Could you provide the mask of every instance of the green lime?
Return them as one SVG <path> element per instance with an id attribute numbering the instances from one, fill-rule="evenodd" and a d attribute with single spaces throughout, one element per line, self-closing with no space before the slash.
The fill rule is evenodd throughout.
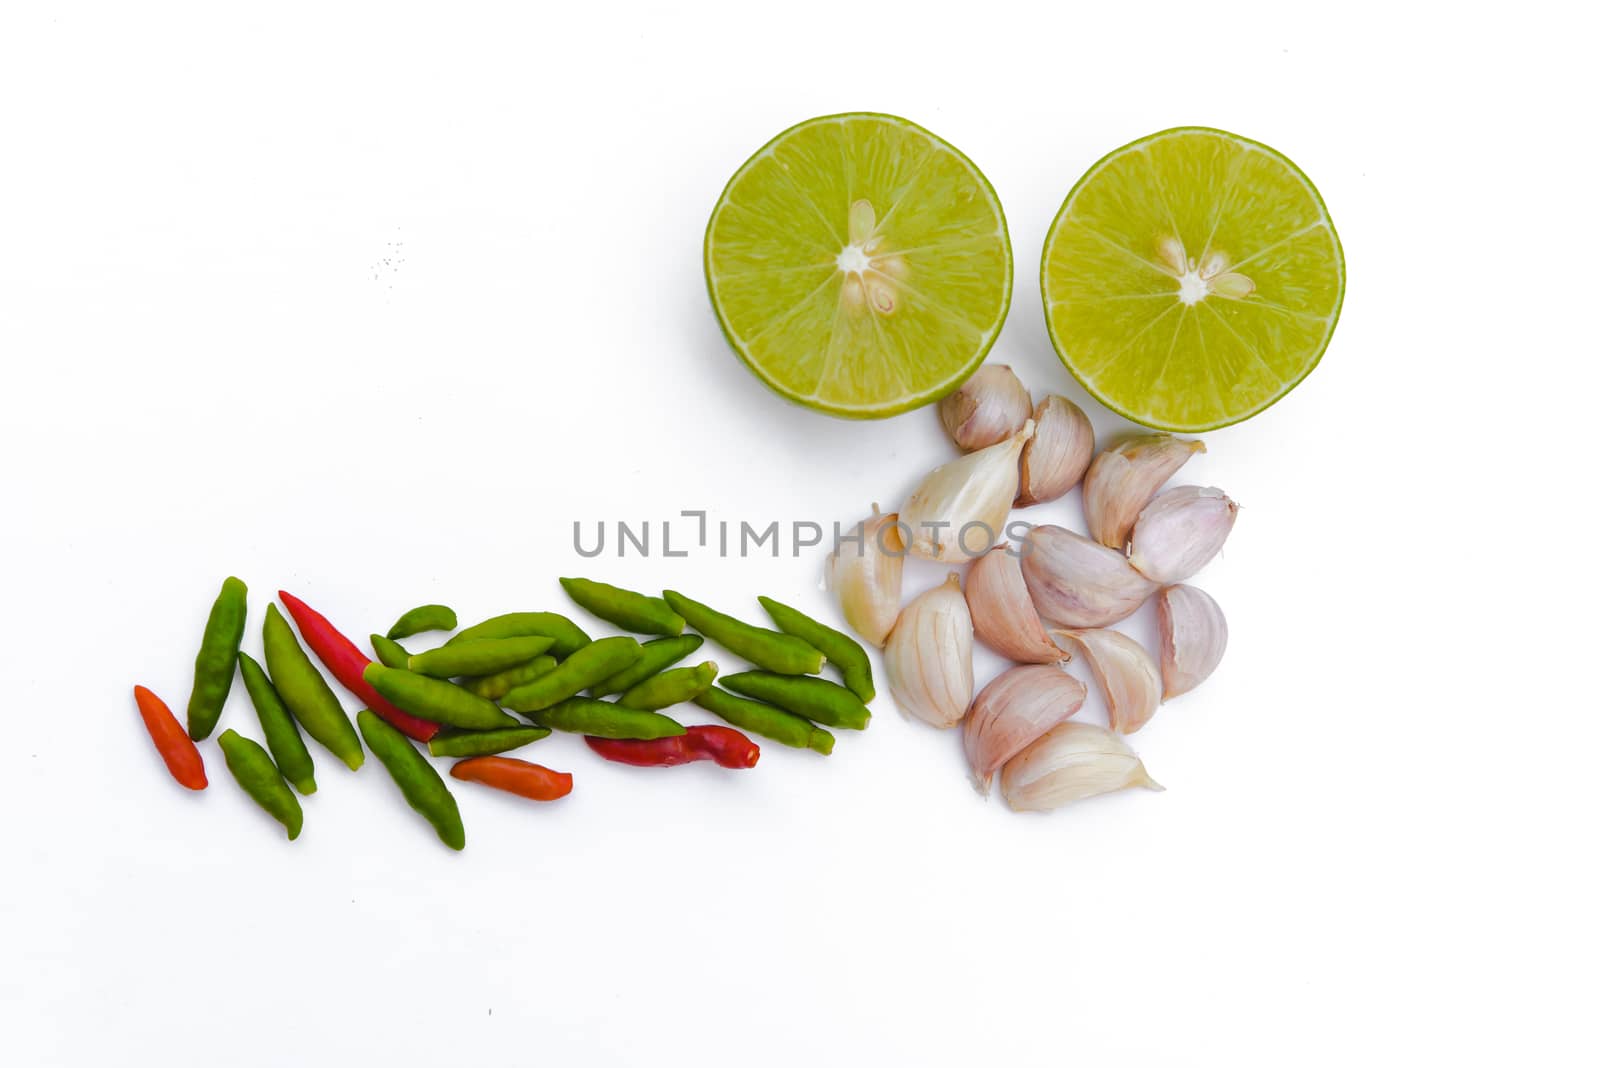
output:
<path id="1" fill-rule="evenodd" d="M 1297 385 L 1318 364 L 1337 322 L 1345 288 L 1343 249 L 1316 187 L 1289 159 L 1265 145 L 1219 130 L 1190 127 L 1163 131 L 1115 150 L 1097 162 L 1069 193 L 1047 236 L 1040 269 L 1049 336 L 1064 364 L 1094 397 L 1129 419 L 1161 429 L 1196 433 L 1238 422 L 1266 409 Z"/>
<path id="2" fill-rule="evenodd" d="M 978 367 L 999 333 L 1009 306 L 1013 270 L 1009 238 L 999 199 L 981 172 L 953 146 L 911 122 L 888 115 L 856 113 L 814 118 L 780 133 L 736 171 L 708 221 L 704 254 L 710 298 L 729 342 L 749 368 L 777 393 L 815 410 L 851 418 L 882 418 L 935 401 L 955 388 Z"/>

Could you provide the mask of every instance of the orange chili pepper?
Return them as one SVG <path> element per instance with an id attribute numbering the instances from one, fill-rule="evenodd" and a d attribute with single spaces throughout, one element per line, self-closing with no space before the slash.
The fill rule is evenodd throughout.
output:
<path id="1" fill-rule="evenodd" d="M 552 801 L 571 793 L 573 780 L 571 773 L 557 772 L 537 764 L 514 758 L 495 756 L 482 756 L 462 760 L 453 765 L 450 772 L 453 777 L 502 790 L 537 801 Z"/>
<path id="2" fill-rule="evenodd" d="M 135 699 L 147 730 L 173 778 L 184 787 L 193 790 L 202 790 L 208 785 L 202 758 L 194 742 L 163 700 L 147 688 L 137 685 L 133 688 Z"/>

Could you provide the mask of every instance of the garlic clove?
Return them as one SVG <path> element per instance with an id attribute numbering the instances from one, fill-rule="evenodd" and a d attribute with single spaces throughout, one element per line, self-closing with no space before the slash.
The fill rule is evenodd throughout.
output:
<path id="1" fill-rule="evenodd" d="M 1102 451 L 1090 465 L 1083 479 L 1083 509 L 1090 536 L 1102 545 L 1121 551 L 1126 547 L 1129 535 L 1139 515 L 1151 501 L 1164 483 L 1194 454 L 1206 451 L 1202 441 L 1180 439 L 1168 434 L 1149 434 L 1124 440 Z"/>
<path id="2" fill-rule="evenodd" d="M 1025 445 L 1020 456 L 1019 487 L 1015 505 L 1023 507 L 1059 499 L 1080 482 L 1091 460 L 1094 449 L 1094 431 L 1089 419 L 1079 407 L 1065 397 L 1051 395 L 1042 400 L 1034 410 L 1035 434 Z"/>
<path id="3" fill-rule="evenodd" d="M 987 795 L 993 775 L 1005 763 L 1053 726 L 1073 715 L 1081 707 L 1087 692 L 1082 682 L 1055 666 L 1023 665 L 1004 671 L 984 688 L 972 704 L 964 727 L 963 742 L 979 791 Z"/>
<path id="4" fill-rule="evenodd" d="M 971 703 L 974 686 L 972 659 L 973 641 L 972 622 L 957 572 L 951 572 L 945 583 L 919 595 L 904 608 L 885 646 L 884 659 L 891 692 L 898 706 L 908 714 L 942 729 L 959 724 Z"/>
<path id="5" fill-rule="evenodd" d="M 1072 628 L 1099 628 L 1127 618 L 1159 587 L 1133 568 L 1124 555 L 1059 526 L 1044 525 L 1033 528 L 1024 540 L 1020 569 L 1038 615 L 1047 623 Z"/>
<path id="6" fill-rule="evenodd" d="M 1161 701 L 1162 685 L 1159 669 L 1154 659 L 1137 641 L 1119 631 L 1100 629 L 1055 631 L 1051 633 L 1070 637 L 1080 645 L 1106 700 L 1111 728 L 1118 733 L 1129 734 L 1136 732 L 1156 713 Z"/>
<path id="7" fill-rule="evenodd" d="M 899 513 L 902 525 L 910 531 L 909 548 L 912 554 L 945 563 L 962 563 L 987 551 L 996 543 L 1017 492 L 1019 452 L 1034 433 L 1034 424 L 1030 417 L 1019 432 L 1004 441 L 953 460 L 929 473 L 907 499 Z"/>
<path id="8" fill-rule="evenodd" d="M 1160 666 L 1164 700 L 1192 691 L 1212 674 L 1225 652 L 1228 636 L 1226 620 L 1215 600 L 1198 588 L 1184 584 L 1165 587 L 1157 596 L 1156 603 L 1160 644 Z"/>
<path id="9" fill-rule="evenodd" d="M 1071 658 L 1048 635 L 1030 596 L 1017 555 L 1003 543 L 982 556 L 971 566 L 966 581 L 966 597 L 977 639 L 1010 660 L 1022 663 L 1057 663 Z"/>
<path id="10" fill-rule="evenodd" d="M 1015 435 L 1023 426 L 1032 411 L 1032 404 L 1028 392 L 1009 366 L 1002 364 L 984 364 L 960 387 L 938 403 L 939 418 L 950 437 L 963 452 L 970 452 L 991 446 Z"/>
<path id="11" fill-rule="evenodd" d="M 1194 575 L 1220 551 L 1235 522 L 1239 506 L 1218 489 L 1181 485 L 1161 493 L 1142 512 L 1133 529 L 1129 550 L 1129 562 L 1142 574 L 1159 583 L 1178 583 Z"/>
<path id="12" fill-rule="evenodd" d="M 1005 764 L 1001 773 L 1001 792 L 1012 809 L 1018 811 L 1047 811 L 1078 800 L 1137 786 L 1160 792 L 1165 788 L 1150 777 L 1142 762 L 1123 739 L 1097 725 L 1071 720 L 1058 724 Z"/>
<path id="13" fill-rule="evenodd" d="M 859 637 L 877 647 L 882 648 L 900 613 L 902 581 L 905 548 L 896 513 L 880 514 L 875 504 L 872 516 L 858 524 L 851 534 L 840 538 L 826 565 L 825 576 L 828 588 L 836 594 L 845 620 Z"/>

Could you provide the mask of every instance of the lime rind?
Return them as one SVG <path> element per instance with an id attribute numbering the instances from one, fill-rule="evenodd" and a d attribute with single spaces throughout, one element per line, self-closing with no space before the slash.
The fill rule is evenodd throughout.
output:
<path id="1" fill-rule="evenodd" d="M 1266 410 L 1287 395 L 1317 367 L 1331 340 L 1341 312 L 1346 285 L 1342 244 L 1322 196 L 1305 172 L 1288 157 L 1261 142 L 1212 127 L 1185 126 L 1166 129 L 1128 143 L 1103 155 L 1075 183 L 1052 222 L 1040 257 L 1040 288 L 1047 334 L 1061 362 L 1086 390 L 1109 409 L 1134 422 L 1164 430 L 1197 433 L 1233 425 Z M 1300 182 L 1316 207 L 1317 217 L 1301 229 L 1253 252 L 1233 267 L 1242 266 L 1311 231 L 1324 229 L 1331 244 L 1332 304 L 1325 316 L 1316 317 L 1325 325 L 1315 343 L 1301 350 L 1310 354 L 1297 361 L 1291 377 L 1279 377 L 1279 385 L 1257 403 L 1215 419 L 1186 422 L 1159 419 L 1148 412 L 1137 412 L 1096 384 L 1093 376 L 1082 371 L 1056 325 L 1048 273 L 1054 249 L 1068 229 L 1064 225 L 1081 192 L 1113 162 L 1127 158 L 1131 152 L 1167 138 L 1209 134 L 1262 154 L 1287 168 Z M 1206 313 L 1219 320 L 1237 337 L 1238 322 L 1228 322 L 1217 303 L 1255 309 L 1267 307 L 1259 303 L 1202 301 L 1189 308 L 1175 302 L 1176 320 L 1164 311 L 1155 320 L 1138 319 L 1159 337 L 1170 337 L 1173 345 L 1187 332 L 1198 345 L 1204 345 L 1204 333 L 1197 328 L 1198 316 Z M 1167 279 L 1167 288 L 1126 295 L 1130 302 L 1150 297 L 1172 297 L 1170 279 L 1154 262 L 1143 265 L 1153 269 L 1149 277 Z M 1225 407 L 1214 381 L 1190 383 L 1191 387 L 1210 389 L 1221 407 Z M 1238 369 L 1241 379 L 1275 370 L 1269 367 Z M 1139 258 L 1129 247 L 1119 246 L 1120 259 Z M 1139 274 L 1132 263 L 1122 264 L 1132 278 Z M 1228 315 L 1254 314 L 1230 306 Z M 1248 351 L 1254 347 L 1240 339 L 1240 345 Z M 1157 368 L 1157 381 L 1167 367 Z M 1169 191 L 1163 187 L 1159 195 L 1166 198 Z M 1285 309 L 1290 316 L 1303 314 Z"/>

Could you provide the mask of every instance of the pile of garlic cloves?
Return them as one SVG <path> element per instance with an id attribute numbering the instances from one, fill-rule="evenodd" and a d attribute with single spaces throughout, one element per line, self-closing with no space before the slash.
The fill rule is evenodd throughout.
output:
<path id="1" fill-rule="evenodd" d="M 1218 488 L 1166 484 L 1204 444 L 1163 433 L 1143 433 L 1116 441 L 1096 453 L 1092 423 L 1073 401 L 1051 394 L 1035 404 L 1009 366 L 988 364 L 937 406 L 942 425 L 963 455 L 929 472 L 895 514 L 874 512 L 830 556 L 827 577 L 850 627 L 883 650 L 891 693 L 903 712 L 939 728 L 961 726 L 965 753 L 978 789 L 985 794 L 998 774 L 1001 793 L 1013 810 L 1047 810 L 1087 797 L 1136 786 L 1161 790 L 1123 738 L 1146 726 L 1164 702 L 1196 688 L 1217 668 L 1228 641 L 1222 610 L 1206 592 L 1185 583 L 1221 551 L 1239 507 Z M 1050 522 L 1045 514 L 1013 520 L 1011 509 L 1055 502 L 1081 484 L 1086 536 Z M 952 567 L 943 583 L 902 603 L 903 558 L 908 554 Z M 1076 654 L 1104 697 L 1110 728 L 1071 719 L 1086 701 L 1087 686 L 1064 667 Z M 1114 626 L 1154 598 L 1160 648 L 1153 653 Z M 975 640 L 1014 663 L 976 693 L 973 666 Z"/>

